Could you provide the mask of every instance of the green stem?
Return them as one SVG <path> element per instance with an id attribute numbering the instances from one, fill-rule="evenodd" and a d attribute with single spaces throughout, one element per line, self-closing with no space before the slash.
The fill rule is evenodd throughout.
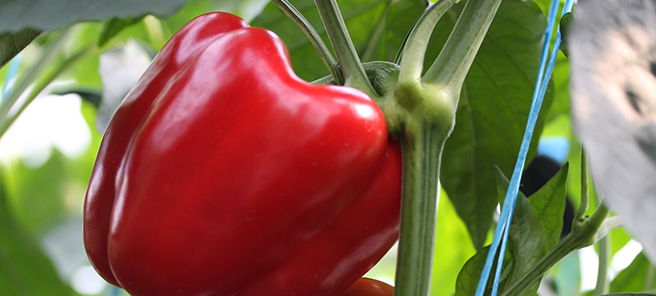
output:
<path id="1" fill-rule="evenodd" d="M 289 17 L 295 22 L 304 33 L 325 65 L 337 84 L 344 84 L 344 79 L 335 59 L 326 45 L 321 38 L 319 34 L 316 30 L 298 10 L 290 3 L 286 0 L 271 0 L 276 5 Z"/>
<path id="2" fill-rule="evenodd" d="M 574 218 L 575 221 L 584 219 L 584 216 L 587 211 L 589 207 L 589 183 L 588 172 L 587 157 L 584 149 L 581 149 L 580 164 L 580 176 L 581 174 L 580 182 L 581 190 L 580 199 L 580 203 L 579 207 L 576 212 Z"/>
<path id="3" fill-rule="evenodd" d="M 45 47 L 41 50 L 41 54 L 29 68 L 25 70 L 23 75 L 21 75 L 7 98 L 0 107 L 0 123 L 3 123 L 8 120 L 9 114 L 20 97 L 25 91 L 50 64 L 57 57 L 60 52 L 59 49 L 64 43 L 71 30 L 67 28 L 64 32 L 54 33 L 59 35 L 47 42 Z"/>
<path id="4" fill-rule="evenodd" d="M 403 82 L 420 80 L 423 69 L 424 59 L 430 38 L 435 26 L 443 15 L 452 7 L 456 0 L 440 0 L 427 8 L 418 19 L 412 28 L 402 46 L 398 58 L 401 68 L 399 75 L 399 80 Z"/>
<path id="5" fill-rule="evenodd" d="M 611 210 L 601 202 L 594 214 L 589 219 L 582 221 L 574 221 L 574 226 L 571 233 L 564 238 L 552 249 L 534 265 L 532 269 L 502 294 L 502 296 L 506 296 L 523 295 L 526 289 L 530 287 L 538 281 L 560 261 L 572 252 L 578 249 L 592 245 L 600 238 L 596 234 Z"/>
<path id="6" fill-rule="evenodd" d="M 540 280 L 550 269 L 572 252 L 588 245 L 588 239 L 579 232 L 577 235 L 572 233 L 564 238 L 552 249 L 534 265 L 532 269 L 502 294 L 502 296 L 523 295 L 526 289 L 532 286 L 536 282 Z"/>
<path id="7" fill-rule="evenodd" d="M 608 293 L 610 284 L 608 279 L 608 275 L 610 259 L 611 255 L 610 238 L 610 234 L 606 234 L 598 243 L 599 249 L 598 273 L 596 285 L 594 295 L 603 295 Z"/>
<path id="8" fill-rule="evenodd" d="M 379 97 L 368 79 L 357 52 L 352 42 L 347 30 L 342 16 L 335 0 L 315 0 L 316 4 L 334 50 L 336 55 L 344 77 L 344 85 L 353 87 L 359 89 L 373 98 Z"/>
<path id="9" fill-rule="evenodd" d="M 440 132 L 441 128 L 429 121 L 421 121 L 417 126 L 410 126 L 405 132 L 402 140 L 403 152 L 403 195 L 401 211 L 401 223 L 396 275 L 395 296 L 403 296 L 428 295 L 429 290 L 433 258 L 434 240 L 438 195 L 438 184 L 441 155 L 447 136 Z"/>
<path id="10" fill-rule="evenodd" d="M 60 74 L 82 57 L 92 52 L 98 48 L 94 46 L 82 50 L 59 62 L 50 69 L 41 77 L 37 81 L 29 94 L 14 113 L 3 117 L 0 121 L 0 137 L 2 137 L 17 118 L 38 95 Z"/>
<path id="11" fill-rule="evenodd" d="M 539 280 L 552 268 L 566 256 L 572 252 L 578 249 L 589 246 L 603 238 L 600 235 L 606 236 L 608 229 L 600 229 L 610 212 L 610 209 L 601 201 L 591 217 L 587 218 L 582 217 L 587 210 L 589 197 L 588 180 L 587 172 L 588 168 L 585 154 L 582 150 L 581 165 L 581 205 L 578 210 L 573 222 L 572 230 L 569 235 L 564 238 L 551 250 L 543 257 L 538 262 L 533 268 L 518 281 L 502 294 L 503 296 L 518 295 L 522 295 L 526 289 Z M 604 280 L 598 279 L 597 288 L 602 289 L 607 286 L 606 271 L 608 259 L 600 259 L 600 276 Z M 609 249 L 609 246 L 600 246 L 600 248 L 605 248 Z M 609 252 L 607 249 L 602 252 Z"/>
<path id="12" fill-rule="evenodd" d="M 450 55 L 462 61 L 455 63 L 446 63 L 450 70 L 440 75 L 456 78 L 447 81 L 460 85 L 440 84 L 431 75 L 440 78 L 432 66 L 422 80 L 421 76 L 423 61 L 430 36 L 438 20 L 453 4 L 454 0 L 441 0 L 428 8 L 412 29 L 402 48 L 398 83 L 391 99 L 384 102 L 383 109 L 391 135 L 401 140 L 403 151 L 403 183 L 399 248 L 397 262 L 395 296 L 424 296 L 429 294 L 437 207 L 439 170 L 444 144 L 454 127 L 457 102 L 464 78 L 495 14 L 501 0 L 470 0 L 464 10 L 444 49 L 434 64 L 451 59 Z"/>
<path id="13" fill-rule="evenodd" d="M 595 232 L 601 227 L 603 223 L 607 218 L 610 213 L 610 208 L 602 202 L 600 202 L 598 207 L 589 219 L 579 224 L 578 228 L 582 227 L 586 227 L 593 228 Z M 601 237 L 594 236 L 594 241 L 601 239 Z"/>
<path id="14" fill-rule="evenodd" d="M 461 89 L 467 74 L 501 2 L 501 0 L 468 0 L 449 37 L 444 47 L 434 62 L 423 77 L 421 82 L 442 86 L 448 88 L 453 88 L 452 93 L 459 93 Z"/>

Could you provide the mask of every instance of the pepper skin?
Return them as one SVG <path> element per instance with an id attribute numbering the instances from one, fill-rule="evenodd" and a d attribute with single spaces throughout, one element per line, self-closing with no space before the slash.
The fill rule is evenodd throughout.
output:
<path id="1" fill-rule="evenodd" d="M 383 282 L 374 279 L 366 278 L 361 278 L 348 288 L 341 296 L 394 296 L 394 287 L 391 286 Z"/>
<path id="2" fill-rule="evenodd" d="M 86 195 L 84 218 L 84 239 L 88 256 L 99 274 L 109 282 L 126 290 L 133 295 L 269 295 L 339 295 L 358 279 L 382 257 L 398 237 L 401 177 L 401 154 L 399 145 L 388 138 L 386 123 L 377 105 L 364 93 L 348 87 L 309 84 L 293 74 L 286 46 L 276 35 L 264 29 L 252 28 L 238 17 L 225 13 L 210 13 L 194 19 L 171 38 L 115 113 L 104 135 Z"/>

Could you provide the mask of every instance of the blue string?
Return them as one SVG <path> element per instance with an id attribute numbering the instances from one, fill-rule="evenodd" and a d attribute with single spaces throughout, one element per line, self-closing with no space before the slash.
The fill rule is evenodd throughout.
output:
<path id="1" fill-rule="evenodd" d="M 17 54 L 9 64 L 7 72 L 5 78 L 5 80 L 2 86 L 2 91 L 0 94 L 0 102 L 4 102 L 11 92 L 13 87 L 13 83 L 12 82 L 16 76 L 19 69 L 20 63 L 22 59 L 22 53 Z"/>
<path id="2" fill-rule="evenodd" d="M 540 62 L 540 67 L 532 100 L 532 104 L 524 136 L 508 190 L 504 199 L 504 204 L 486 260 L 476 291 L 476 296 L 483 296 L 492 267 L 501 240 L 501 248 L 499 252 L 491 296 L 497 296 L 498 289 L 511 221 L 519 188 L 519 183 L 537 120 L 549 80 L 553 71 L 561 39 L 559 29 L 549 60 L 549 64 L 545 72 L 548 51 L 554 25 L 556 18 L 556 12 L 559 5 L 559 0 L 552 0 L 548 16 L 548 24 L 544 36 L 544 42 Z M 570 12 L 573 5 L 573 0 L 567 0 L 563 9 L 562 14 Z"/>
<path id="3" fill-rule="evenodd" d="M 484 268 L 478 283 L 476 294 L 478 296 L 482 296 L 484 292 L 492 267 L 493 262 L 497 252 L 502 235 L 508 226 L 508 224 L 503 222 L 508 220 L 509 213 L 510 209 L 509 194 L 506 194 L 504 206 L 499 219 L 500 223 L 498 223 L 495 232 L 492 243 L 488 252 Z M 552 0 L 548 16 L 548 24 L 544 36 L 545 36 L 542 51 L 540 62 L 540 67 L 536 83 L 536 88 L 534 94 L 534 98 L 538 91 L 539 85 L 542 79 L 544 70 L 546 63 L 552 29 L 555 22 L 556 11 L 560 2 L 556 0 Z M 517 171 L 517 162 L 514 170 Z M 501 274 L 500 273 L 497 267 L 497 274 Z M 505 249 L 505 243 L 501 248 Z M 508 186 L 513 186 L 513 182 Z M 510 189 L 507 193 L 512 193 Z"/>
<path id="4" fill-rule="evenodd" d="M 497 262 L 497 268 L 494 279 L 494 284 L 492 287 L 492 295 L 496 296 L 499 285 L 499 281 L 501 276 L 501 269 L 503 265 L 503 260 L 506 248 L 510 226 L 517 199 L 517 193 L 519 190 L 519 184 L 521 177 L 521 172 L 523 169 L 533 133 L 538 117 L 551 75 L 556 64 L 556 59 L 562 38 L 560 32 L 559 28 L 549 59 L 549 64 L 540 85 L 538 95 L 533 97 L 533 103 L 524 135 L 524 139 L 522 144 L 522 151 L 513 175 L 515 182 L 514 186 L 512 187 L 513 195 L 511 200 L 512 204 L 510 207 L 508 218 L 503 236 L 503 240 L 502 245 Z M 572 0 L 567 1 L 571 3 L 568 10 L 566 1 L 565 8 L 563 8 L 563 15 L 571 10 Z M 506 198 L 509 196 L 507 192 Z M 521 161 L 521 167 L 519 164 Z"/>

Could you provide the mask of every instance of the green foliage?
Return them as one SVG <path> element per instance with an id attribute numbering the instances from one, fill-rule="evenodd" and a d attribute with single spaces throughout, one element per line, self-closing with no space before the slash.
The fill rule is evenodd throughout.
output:
<path id="1" fill-rule="evenodd" d="M 640 253 L 629 266 L 617 275 L 610 285 L 610 292 L 615 293 L 630 291 L 637 292 L 656 292 L 656 268 L 652 265 L 644 254 Z"/>
<path id="2" fill-rule="evenodd" d="M 568 168 L 567 163 L 546 185 L 528 199 L 524 198 L 522 194 L 518 196 L 509 236 L 511 244 L 511 254 L 513 261 L 511 275 L 507 281 L 510 286 L 524 275 L 551 249 L 558 243 L 562 228 L 566 194 L 566 184 Z M 509 181 L 497 170 L 497 188 L 500 200 L 504 198 Z M 531 293 L 535 293 L 538 287 L 537 283 Z"/>
<path id="3" fill-rule="evenodd" d="M 566 185 L 568 168 L 566 164 L 550 181 L 528 199 L 520 192 L 517 198 L 516 205 L 510 229 L 509 238 L 510 246 L 504 257 L 504 268 L 501 276 L 500 293 L 510 287 L 531 270 L 542 257 L 558 243 L 562 225 L 562 219 L 565 205 Z M 480 272 L 483 268 L 489 247 L 485 247 L 477 252 L 467 263 L 459 276 L 457 286 L 457 295 L 473 295 L 477 285 Z M 503 201 L 509 182 L 498 169 L 496 174 L 498 198 Z M 529 291 L 524 291 L 524 295 L 535 295 L 539 285 L 535 284 Z M 538 283 L 540 279 L 535 279 Z"/>
<path id="4" fill-rule="evenodd" d="M 401 0 L 397 1 L 379 0 L 354 0 L 340 2 L 340 8 L 350 35 L 363 61 L 378 60 L 392 61 L 396 55 L 407 33 L 426 6 L 424 1 L 418 0 Z M 318 67 L 323 64 L 309 41 L 295 23 L 284 15 L 273 3 L 269 3 L 264 10 L 251 24 L 255 27 L 264 27 L 273 31 L 280 36 L 287 46 L 291 56 L 294 69 L 297 75 L 305 80 L 310 81 L 327 75 L 328 71 L 323 67 Z M 321 35 L 325 43 L 329 42 L 313 0 L 305 0 L 301 1 L 292 1 L 296 8 L 302 13 Z"/>
<path id="5" fill-rule="evenodd" d="M 45 229 L 54 223 L 63 220 L 67 213 L 67 208 L 65 202 L 65 194 L 67 182 L 67 174 L 65 172 L 68 161 L 62 154 L 55 150 L 53 154 L 50 158 L 44 165 L 37 168 L 31 168 L 27 166 L 21 161 L 9 167 L 11 174 L 6 177 L 8 190 L 10 194 L 10 203 L 12 206 L 12 211 L 23 226 L 32 233 L 37 233 Z M 39 186 L 34 186 L 34 184 L 39 184 Z"/>
<path id="6" fill-rule="evenodd" d="M 472 245 L 466 226 L 458 216 L 450 200 L 442 190 L 440 197 L 438 208 L 435 237 L 436 241 L 434 252 L 431 288 L 431 295 L 454 295 L 456 287 L 456 281 L 458 276 L 458 272 L 465 264 L 469 258 L 475 254 L 475 250 Z"/>
<path id="7" fill-rule="evenodd" d="M 572 13 L 568 13 L 564 15 L 563 15 L 560 21 L 560 26 L 562 37 L 562 42 L 560 46 L 560 49 L 565 56 L 568 56 L 568 43 L 570 26 L 571 26 L 573 19 L 573 15 Z"/>
<path id="8" fill-rule="evenodd" d="M 5 295 L 51 295 L 56 296 L 73 295 L 72 289 L 61 280 L 49 259 L 43 252 L 33 237 L 13 216 L 6 199 L 5 180 L 0 177 L 0 294 Z"/>
<path id="9" fill-rule="evenodd" d="M 480 248 L 485 241 L 492 219 L 492 214 L 497 204 L 497 196 L 494 175 L 494 166 L 499 167 L 505 175 L 510 175 L 516 160 L 529 112 L 539 61 L 542 38 L 546 25 L 545 17 L 539 7 L 530 1 L 511 0 L 503 1 L 473 64 L 461 93 L 456 118 L 456 126 L 445 147 L 442 168 L 442 182 L 457 211 L 468 227 L 475 247 Z M 437 26 L 428 53 L 434 55 L 446 40 L 445 32 L 449 32 L 462 5 L 456 5 Z M 548 110 L 552 98 L 548 91 L 542 110 Z M 542 124 L 540 119 L 535 134 L 540 134 Z M 536 146 L 538 137 L 534 137 L 532 148 Z M 431 61 L 431 57 L 427 56 L 427 61 Z"/>
<path id="10" fill-rule="evenodd" d="M 156 6 L 150 1 L 133 0 L 129 1 L 111 1 L 95 0 L 82 2 L 74 0 L 54 1 L 42 0 L 30 1 L 8 0 L 0 3 L 0 68 L 2 66 L 31 42 L 42 31 L 51 31 L 83 21 L 100 21 L 111 18 L 130 19 L 149 13 L 159 16 L 167 16 L 178 10 L 187 0 L 172 0 L 158 1 Z"/>
<path id="11" fill-rule="evenodd" d="M 102 46 L 105 44 L 113 37 L 126 27 L 130 26 L 142 20 L 144 16 L 137 16 L 139 17 L 129 18 L 124 19 L 122 18 L 113 18 L 109 20 L 104 23 L 103 28 L 98 41 L 98 46 Z"/>
<path id="12" fill-rule="evenodd" d="M 7 63 L 38 36 L 40 32 L 35 30 L 29 29 L 25 29 L 16 33 L 11 33 L 9 32 L 0 34 L 0 69 Z"/>
<path id="13" fill-rule="evenodd" d="M 101 21 L 112 18 L 131 18 L 140 16 L 147 13 L 162 17 L 170 15 L 177 11 L 187 0 L 169 0 L 157 1 L 156 6 L 152 1 L 140 0 L 123 0 L 115 1 L 93 0 L 82 1 L 72 0 L 61 0 L 57 1 L 41 0 L 28 1 L 14 0 L 0 1 L 0 32 L 15 31 L 31 28 L 38 30 L 49 31 L 68 26 L 81 21 Z"/>
<path id="14" fill-rule="evenodd" d="M 0 182 L 0 295 L 77 295 L 56 271 L 51 260 L 43 250 L 39 241 L 43 235 L 70 217 L 80 217 L 84 192 L 100 139 L 100 135 L 92 132 L 92 144 L 86 153 L 75 159 L 68 158 L 53 148 L 50 158 L 41 166 L 27 166 L 25 162 L 19 159 L 3 163 L 1 167 L 3 172 Z M 91 104 L 83 104 L 81 110 L 88 125 L 92 125 L 95 111 Z"/>
<path id="15" fill-rule="evenodd" d="M 487 246 L 482 248 L 473 256 L 468 260 L 458 275 L 456 287 L 456 296 L 462 296 L 475 295 L 476 289 L 482 269 L 485 263 L 487 254 L 489 250 L 489 246 Z M 491 277 L 488 281 L 487 288 L 485 294 L 489 295 L 492 285 Z M 505 277 L 503 277 L 501 282 L 505 282 Z M 503 261 L 507 262 L 507 258 Z"/>

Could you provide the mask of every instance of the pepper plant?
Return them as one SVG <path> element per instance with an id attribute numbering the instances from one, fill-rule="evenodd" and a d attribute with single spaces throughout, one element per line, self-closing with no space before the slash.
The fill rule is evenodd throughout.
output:
<path id="1" fill-rule="evenodd" d="M 229 13 L 209 13 L 219 6 L 242 15 L 240 1 L 189 1 L 170 0 L 155 9 L 142 0 L 130 5 L 98 2 L 96 11 L 76 12 L 72 8 L 65 17 L 45 18 L 49 5 L 29 10 L 22 19 L 9 18 L 23 3 L 0 4 L 0 27 L 7 32 L 0 35 L 0 78 L 7 81 L 0 110 L 0 134 L 5 134 L 37 97 L 45 92 L 79 93 L 91 107 L 108 102 L 107 95 L 98 103 L 100 80 L 93 72 L 99 55 L 130 39 L 138 39 L 159 54 L 116 111 L 100 144 L 98 139 L 90 149 L 96 163 L 92 173 L 90 160 L 81 179 L 90 180 L 84 214 L 85 241 L 91 262 L 104 280 L 135 295 L 198 294 L 223 295 L 338 295 L 355 283 L 344 295 L 391 295 L 391 287 L 360 278 L 399 238 L 394 270 L 394 295 L 474 295 L 483 268 L 496 207 L 505 193 L 527 120 L 546 28 L 547 1 L 494 0 L 386 1 L 359 0 L 271 1 L 249 23 Z M 572 145 L 571 162 L 530 198 L 518 198 L 499 290 L 501 295 L 533 295 L 544 276 L 570 253 L 596 242 L 618 225 L 603 203 L 591 210 L 586 160 Z M 10 294 L 34 294 L 48 287 L 63 295 L 73 294 L 32 239 L 45 231 L 47 223 L 25 230 L 31 216 L 15 180 L 5 175 L 0 204 L 2 258 L 20 258 L 0 266 L 0 284 Z M 556 127 L 568 124 L 567 58 L 562 55 L 538 121 L 536 133 L 564 135 Z M 625 273 L 640 271 L 640 292 L 654 288 L 653 267 L 640 255 Z M 621 274 L 609 287 L 603 272 L 596 293 L 637 291 Z M 570 235 L 560 238 L 567 193 L 578 206 Z M 24 269 L 33 259 L 46 280 L 35 285 Z M 77 81 L 53 91 L 49 87 L 68 78 Z M 15 56 L 29 45 L 23 55 L 37 57 L 22 63 Z M 529 160 L 537 153 L 538 137 L 530 143 Z M 621 232 L 614 244 L 623 245 L 630 238 Z M 579 293 L 560 286 L 561 295 Z M 16 248 L 15 241 L 25 242 L 30 248 Z M 601 255 L 600 271 L 609 259 Z M 23 65 L 12 75 L 11 65 Z M 16 164 L 3 169 L 15 173 Z"/>

